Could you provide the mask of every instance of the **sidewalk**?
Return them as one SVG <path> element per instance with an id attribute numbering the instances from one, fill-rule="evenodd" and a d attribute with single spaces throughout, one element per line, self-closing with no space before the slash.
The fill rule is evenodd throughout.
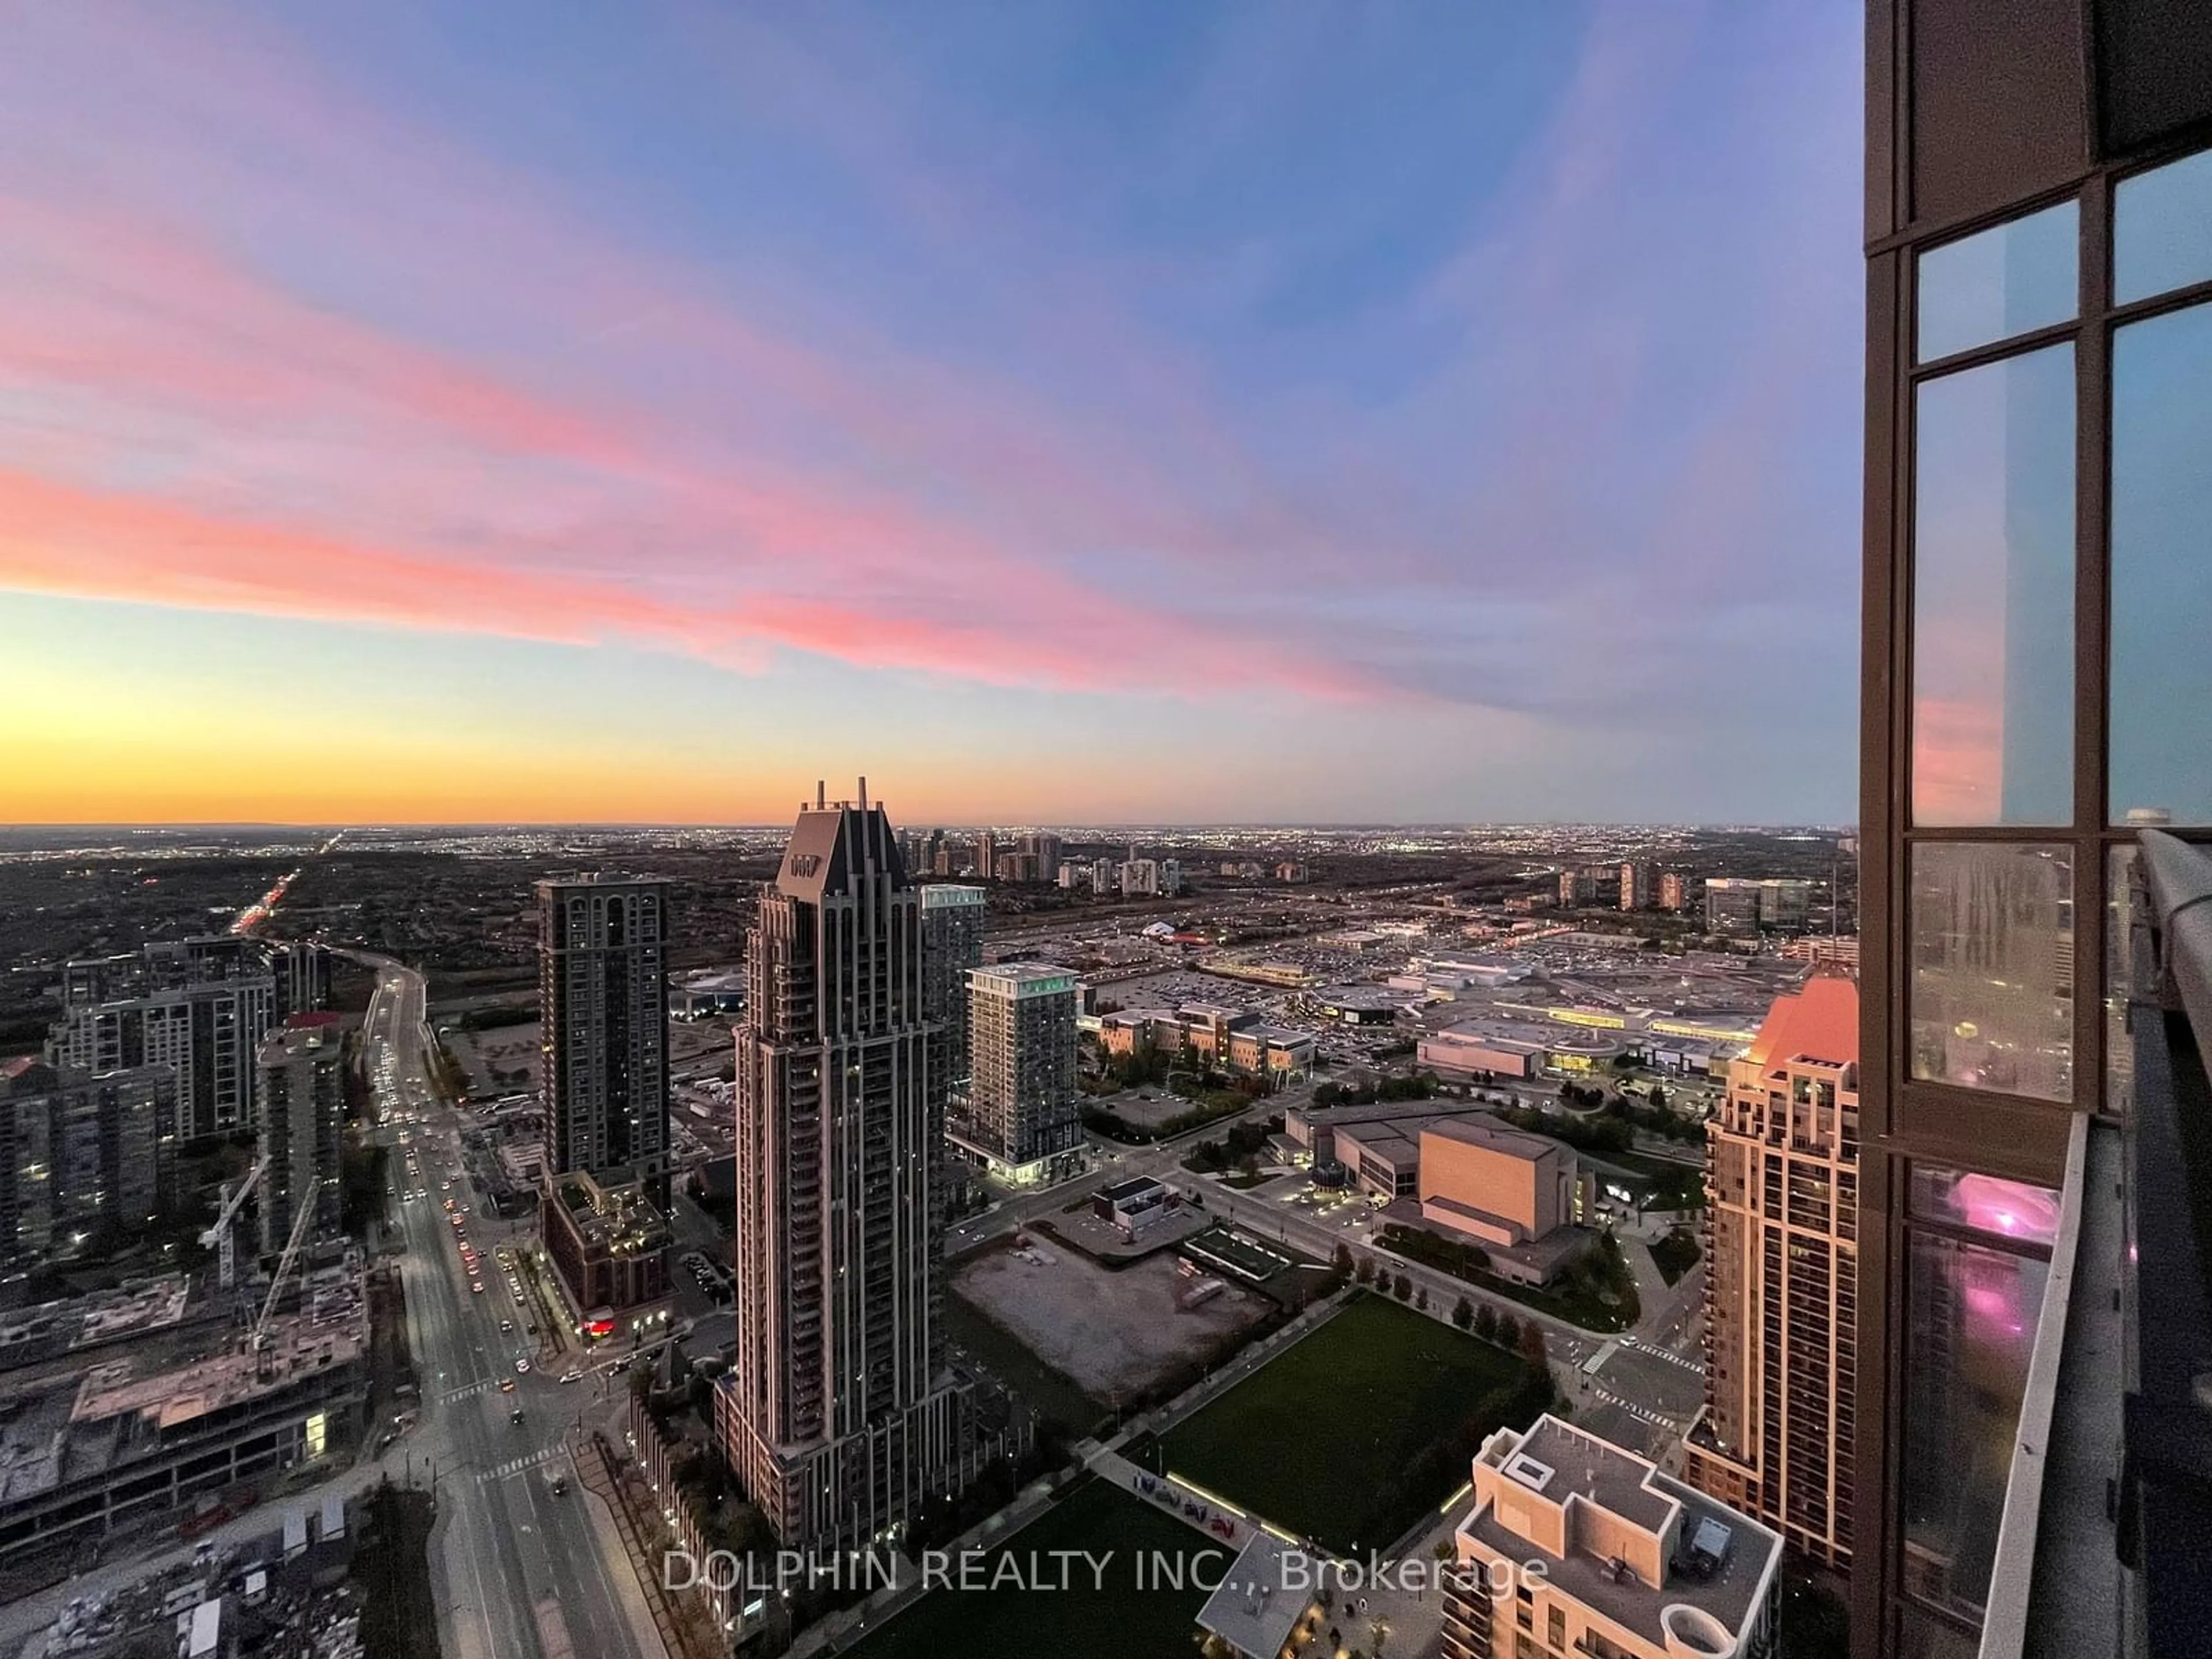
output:
<path id="1" fill-rule="evenodd" d="M 837 1652 L 848 1635 L 857 1638 L 902 1613 L 924 1593 L 918 1566 L 902 1556 L 901 1583 L 893 1588 L 878 1591 L 864 1602 L 826 1617 L 798 1635 L 786 1659 L 811 1659 L 811 1655 Z M 951 1554 L 977 1549 L 1007 1539 L 1051 1507 L 1050 1491 L 1058 1476 L 1035 1482 L 1018 1494 L 1012 1503 L 943 1547 Z"/>

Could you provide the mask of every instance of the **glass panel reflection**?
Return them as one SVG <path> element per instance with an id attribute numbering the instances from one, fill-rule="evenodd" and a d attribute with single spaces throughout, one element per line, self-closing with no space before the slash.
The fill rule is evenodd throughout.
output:
<path id="1" fill-rule="evenodd" d="M 2128 1028 L 2127 1004 L 2134 991 L 2135 946 L 2138 929 L 2144 925 L 2136 875 L 2141 849 L 2126 843 L 2107 849 L 2105 1009 L 2105 1079 L 2101 1108 L 2106 1113 L 2124 1117 L 2133 1110 L 2133 1037 Z"/>
<path id="2" fill-rule="evenodd" d="M 2068 343 L 1926 382 L 1917 393 L 1914 571 L 1912 816 L 1919 825 L 2057 824 L 2071 823 L 2075 489 L 2074 352 Z"/>
<path id="3" fill-rule="evenodd" d="M 2113 340 L 2111 497 L 2111 663 L 2110 811 L 2115 822 L 2136 813 L 2195 825 L 2212 823 L 2212 653 L 2206 646 L 2208 623 L 2212 623 L 2212 303 L 2137 322 L 2117 331 Z"/>
<path id="4" fill-rule="evenodd" d="M 2076 315 L 2079 292 L 2077 208 L 2071 200 L 1923 253 L 1917 260 L 1917 362 L 1927 362 L 2070 319 Z"/>
<path id="5" fill-rule="evenodd" d="M 1926 1166 L 1915 1166 L 1911 1176 L 1910 1210 L 1913 1215 L 1966 1228 L 2018 1244 L 2051 1245 L 2056 1240 L 2062 1194 L 2055 1189 L 1978 1172 L 1960 1172 Z"/>
<path id="6" fill-rule="evenodd" d="M 1914 1078 L 2058 1102 L 2071 1099 L 2073 969 L 2071 858 L 2066 848 L 2032 844 L 1920 843 L 1911 849 L 1910 1000 Z"/>
<path id="7" fill-rule="evenodd" d="M 2039 1261 L 1938 1236 L 1913 1233 L 1909 1247 L 1904 1477 L 1905 1544 L 1902 1584 L 1909 1595 L 1963 1618 L 1978 1621 L 1985 1605 L 2021 1401 L 2048 1267 Z"/>
<path id="8" fill-rule="evenodd" d="M 2116 301 L 2123 305 L 2212 278 L 2212 151 L 2204 151 L 2118 183 L 2114 196 L 2114 287 Z"/>

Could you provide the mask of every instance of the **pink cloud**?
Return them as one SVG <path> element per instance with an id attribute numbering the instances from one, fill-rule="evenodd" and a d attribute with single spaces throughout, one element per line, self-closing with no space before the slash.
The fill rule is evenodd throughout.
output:
<path id="1" fill-rule="evenodd" d="M 1369 691 L 1349 676 L 1165 630 L 1135 633 L 1117 653 L 1098 648 L 1134 620 L 1109 606 L 1103 622 L 1071 640 L 1044 628 L 1023 629 L 871 611 L 863 595 L 845 605 L 769 595 L 721 605 L 693 605 L 657 599 L 630 584 L 462 562 L 278 524 L 213 515 L 174 502 L 96 491 L 0 470 L 0 586 L 59 595 L 508 636 L 584 645 L 622 639 L 726 662 L 754 660 L 762 647 L 798 649 L 864 667 L 950 673 L 988 683 L 1097 690 L 1129 689 L 1133 677 L 1155 676 L 1160 688 L 1215 689 L 1260 682 L 1318 696 L 1353 698 Z"/>
<path id="2" fill-rule="evenodd" d="M 675 264 L 599 234 L 478 160 L 393 125 L 258 44 L 214 30 L 171 31 L 152 13 L 128 28 L 75 19 L 48 49 L 111 63 L 114 119 L 83 125 L 50 107 L 67 142 L 33 168 L 0 161 L 0 238 L 30 254 L 0 269 L 0 382 L 47 413 L 48 481 L 100 526 L 118 593 L 297 609 L 310 599 L 265 564 L 196 580 L 166 555 L 121 560 L 111 546 L 119 519 L 88 508 L 120 484 L 218 526 L 283 524 L 295 559 L 332 558 L 362 543 L 419 561 L 430 589 L 480 594 L 514 584 L 526 632 L 567 611 L 532 584 L 551 576 L 611 580 L 659 605 L 768 619 L 734 633 L 861 661 L 893 639 L 900 665 L 986 679 L 1171 690 L 1254 682 L 1333 696 L 1381 695 L 1380 682 L 1229 620 L 1200 622 L 1131 587 L 1112 595 L 1069 573 L 1069 554 L 1131 550 L 1173 562 L 1265 560 L 1249 530 L 1194 504 L 1117 422 L 1068 416 L 1024 393 L 843 329 L 835 354 L 754 324 Z M 520 362 L 512 343 L 474 362 L 307 299 L 276 278 L 238 227 L 261 218 L 325 262 L 360 252 L 362 225 L 378 226 L 386 292 L 419 300 L 432 272 L 464 300 L 506 302 L 543 353 Z M 830 432 L 849 454 L 833 462 L 793 451 L 795 432 Z M 41 92 L 0 71 L 0 87 L 33 120 Z M 401 608 L 411 625 L 441 625 L 417 605 Z"/>

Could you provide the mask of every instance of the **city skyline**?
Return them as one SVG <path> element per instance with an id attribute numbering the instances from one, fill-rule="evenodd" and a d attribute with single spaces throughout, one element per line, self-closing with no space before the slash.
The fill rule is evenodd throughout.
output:
<path id="1" fill-rule="evenodd" d="M 1 70 L 0 210 L 30 258 L 1 274 L 0 648 L 46 696 L 0 719 L 0 821 L 776 821 L 795 776 L 868 772 L 907 819 L 1841 819 L 1851 815 L 1856 588 L 1859 52 L 1854 20 L 1597 7 L 1439 19 L 1301 10 L 1267 23 L 1135 9 L 937 12 L 926 29 L 880 9 L 753 17 L 671 6 L 609 23 L 238 7 L 185 27 L 159 12 L 47 10 Z M 1789 637 L 1791 668 L 1746 697 L 1725 639 Z M 289 777 L 265 754 L 337 734 L 357 764 Z M 1800 758 L 1781 781 L 1733 763 L 1762 750 Z"/>

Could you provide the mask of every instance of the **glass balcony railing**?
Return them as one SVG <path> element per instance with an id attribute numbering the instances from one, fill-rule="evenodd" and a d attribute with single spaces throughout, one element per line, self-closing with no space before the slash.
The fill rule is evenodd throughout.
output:
<path id="1" fill-rule="evenodd" d="M 2144 830 L 2122 900 L 2109 973 L 2112 999 L 2123 1010 L 2133 1080 L 2127 1112 L 2076 1120 L 2042 1312 L 2023 1398 L 1979 1650 L 1981 1659 L 2156 1659 L 2212 1651 L 2212 1094 L 2203 1060 L 2212 1050 L 2212 854 L 2160 831 Z"/>

